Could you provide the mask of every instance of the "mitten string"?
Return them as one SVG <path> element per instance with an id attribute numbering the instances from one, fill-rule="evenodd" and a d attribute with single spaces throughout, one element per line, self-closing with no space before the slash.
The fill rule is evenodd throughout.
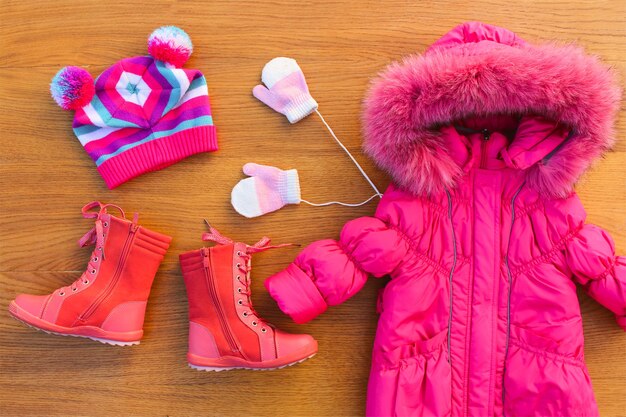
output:
<path id="1" fill-rule="evenodd" d="M 349 151 L 344 145 L 338 138 L 330 126 L 325 120 L 321 113 L 316 109 L 315 112 L 320 118 L 322 122 L 325 126 L 333 138 L 349 157 L 358 169 L 362 175 L 367 181 L 376 193 L 372 197 L 362 203 L 358 204 L 350 204 L 338 202 L 332 202 L 320 204 L 312 204 L 306 201 L 302 200 L 304 202 L 313 205 L 319 206 L 333 204 L 339 204 L 347 206 L 356 206 L 364 204 L 368 202 L 375 197 L 382 197 L 382 194 L 357 161 Z"/>
<path id="2" fill-rule="evenodd" d="M 349 207 L 356 207 L 361 206 L 367 203 L 373 199 L 381 196 L 378 194 L 374 194 L 364 201 L 359 203 L 346 203 L 338 201 L 333 201 L 321 203 L 315 203 L 302 199 L 301 198 L 301 202 L 302 202 L 309 205 L 319 207 L 333 205 L 339 205 Z"/>

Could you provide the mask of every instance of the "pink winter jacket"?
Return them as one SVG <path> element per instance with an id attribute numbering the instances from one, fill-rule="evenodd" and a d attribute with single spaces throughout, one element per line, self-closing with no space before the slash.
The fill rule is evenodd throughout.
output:
<path id="1" fill-rule="evenodd" d="M 364 124 L 366 152 L 394 178 L 373 216 L 347 222 L 338 240 L 322 240 L 309 245 L 288 268 L 269 278 L 265 285 L 282 310 L 301 324 L 349 298 L 361 289 L 369 275 L 392 277 L 383 292 L 368 391 L 367 415 L 373 416 L 597 416 L 598 412 L 584 360 L 582 323 L 575 283 L 615 314 L 618 325 L 626 329 L 626 259 L 615 255 L 613 239 L 603 230 L 585 222 L 585 212 L 573 189 L 574 181 L 613 143 L 612 126 L 621 94 L 609 69 L 577 47 L 551 44 L 530 45 L 505 29 L 477 23 L 466 23 L 452 30 L 422 54 L 391 65 L 372 85 L 365 103 Z"/>

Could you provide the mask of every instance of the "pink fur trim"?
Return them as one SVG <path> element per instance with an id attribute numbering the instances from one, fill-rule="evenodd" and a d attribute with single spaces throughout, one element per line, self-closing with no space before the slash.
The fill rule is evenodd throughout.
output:
<path id="1" fill-rule="evenodd" d="M 505 29 L 473 22 L 464 24 L 454 29 L 422 55 L 415 55 L 390 65 L 373 83 L 365 100 L 364 121 L 365 150 L 381 167 L 389 172 L 399 186 L 417 195 L 427 195 L 443 191 L 443 187 L 454 188 L 463 171 L 450 157 L 438 131 L 440 127 L 468 117 L 498 114 L 539 115 L 572 128 L 574 135 L 549 157 L 527 169 L 527 184 L 541 194 L 550 197 L 563 197 L 569 194 L 580 175 L 614 143 L 613 128 L 621 93 L 612 70 L 577 46 L 548 43 L 536 45 L 527 44 Z"/>

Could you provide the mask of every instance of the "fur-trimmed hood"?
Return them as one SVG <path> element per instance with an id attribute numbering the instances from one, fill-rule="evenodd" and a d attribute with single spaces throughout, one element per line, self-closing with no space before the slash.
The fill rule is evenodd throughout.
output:
<path id="1" fill-rule="evenodd" d="M 571 132 L 567 140 L 547 156 L 526 169 L 526 184 L 546 197 L 563 197 L 570 193 L 576 180 L 592 163 L 614 144 L 613 126 L 621 95 L 614 73 L 596 57 L 587 55 L 580 47 L 550 43 L 530 45 L 508 30 L 476 22 L 468 22 L 455 28 L 430 47 L 424 54 L 411 56 L 398 63 L 393 63 L 374 81 L 365 101 L 364 120 L 365 151 L 382 168 L 390 173 L 397 185 L 417 195 L 430 195 L 455 186 L 464 172 L 448 151 L 446 141 L 442 139 L 441 128 L 469 118 L 502 115 L 524 116 L 535 115 L 567 127 Z"/>

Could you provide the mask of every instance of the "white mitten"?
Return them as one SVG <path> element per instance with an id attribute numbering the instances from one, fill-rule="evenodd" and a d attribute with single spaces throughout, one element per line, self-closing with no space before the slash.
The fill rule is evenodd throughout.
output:
<path id="1" fill-rule="evenodd" d="M 243 172 L 250 177 L 241 180 L 233 189 L 231 195 L 231 204 L 238 213 L 248 218 L 257 217 L 270 212 L 278 210 L 287 204 L 300 204 L 301 198 L 299 180 L 297 170 L 293 169 L 285 171 L 275 167 L 248 163 L 243 166 Z"/>
<path id="2" fill-rule="evenodd" d="M 282 57 L 277 57 L 268 62 L 264 67 L 262 71 L 262 81 L 264 85 L 258 85 L 253 88 L 253 95 L 258 99 L 276 111 L 286 116 L 290 123 L 296 123 L 317 109 L 318 105 L 309 92 L 304 75 L 298 64 L 294 59 Z"/>

